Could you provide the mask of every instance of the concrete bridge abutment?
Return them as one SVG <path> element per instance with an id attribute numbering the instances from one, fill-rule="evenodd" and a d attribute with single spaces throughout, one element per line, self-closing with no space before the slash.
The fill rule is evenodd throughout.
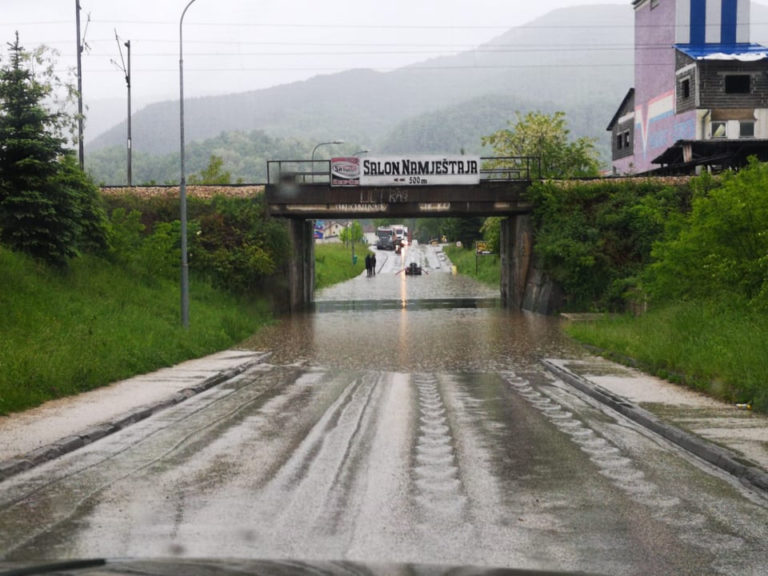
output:
<path id="1" fill-rule="evenodd" d="M 314 228 L 312 220 L 288 219 L 288 227 L 291 249 L 288 264 L 288 304 L 290 313 L 299 311 L 307 307 L 313 301 L 315 270 L 314 235 Z"/>
<path id="2" fill-rule="evenodd" d="M 533 228 L 529 214 L 522 214 L 509 217 L 501 221 L 500 254 L 501 270 L 500 291 L 503 304 L 506 308 L 522 310 L 532 253 Z"/>
<path id="3" fill-rule="evenodd" d="M 500 288 L 503 305 L 507 308 L 515 310 L 524 310 L 544 314 L 551 314 L 559 310 L 563 302 L 563 293 L 557 284 L 545 274 L 534 252 L 535 230 L 531 213 L 521 213 L 502 220 L 500 244 L 501 282 Z"/>

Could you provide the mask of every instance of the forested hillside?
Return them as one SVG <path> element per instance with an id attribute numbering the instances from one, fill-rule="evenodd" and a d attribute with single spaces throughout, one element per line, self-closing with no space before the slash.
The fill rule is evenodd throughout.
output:
<path id="1" fill-rule="evenodd" d="M 232 183 L 243 182 L 266 182 L 266 161 L 277 158 L 288 159 L 305 159 L 310 157 L 314 143 L 294 138 L 281 138 L 270 136 L 261 131 L 246 132 L 226 132 L 202 142 L 194 142 L 188 145 L 185 159 L 188 174 L 197 174 L 208 166 L 211 156 L 217 156 L 223 160 L 223 169 L 230 173 Z M 133 184 L 159 184 L 178 183 L 180 176 L 179 169 L 180 161 L 178 152 L 166 154 L 152 154 L 134 150 L 133 157 Z M 126 180 L 126 153 L 124 148 L 114 147 L 87 155 L 87 170 L 96 182 L 105 185 L 123 184 Z M 347 145 L 347 153 L 352 153 Z"/>
<path id="2" fill-rule="evenodd" d="M 609 142 L 605 129 L 622 97 L 633 84 L 633 13 L 628 1 L 626 5 L 592 5 L 557 10 L 524 26 L 510 30 L 478 49 L 385 73 L 368 70 L 352 70 L 259 91 L 206 98 L 189 98 L 185 107 L 187 136 L 190 147 L 190 172 L 200 171 L 212 153 L 222 157 L 233 177 L 253 182 L 263 179 L 264 159 L 290 157 L 299 152 L 306 157 L 315 143 L 332 138 L 351 142 L 348 154 L 365 147 L 375 153 L 480 151 L 480 137 L 506 126 L 516 112 L 561 110 L 566 112 L 573 135 L 594 137 L 603 158 L 607 159 Z M 178 180 L 178 101 L 168 101 L 148 106 L 133 116 L 134 173 L 136 182 Z M 125 183 L 125 122 L 88 143 L 87 166 L 97 181 L 114 184 Z M 768 7 L 752 4 L 753 40 L 768 38 Z M 238 136 L 220 136 L 233 130 L 245 133 Z"/>
<path id="3" fill-rule="evenodd" d="M 418 148 L 415 143 L 431 136 L 415 132 L 419 124 L 429 128 L 439 112 L 444 110 L 458 132 L 464 126 L 476 126 L 475 120 L 481 115 L 484 132 L 502 127 L 518 107 L 524 111 L 548 101 L 553 109 L 592 108 L 601 116 L 594 131 L 602 132 L 610 118 L 605 102 L 618 102 L 632 82 L 631 41 L 626 40 L 633 13 L 628 6 L 602 5 L 558 10 L 525 26 L 513 29 L 475 50 L 384 73 L 371 70 L 353 70 L 253 92 L 213 97 L 188 99 L 184 105 L 188 143 L 216 137 L 222 132 L 259 130 L 276 137 L 297 137 L 312 143 L 333 137 L 361 143 L 374 151 L 384 146 L 389 151 Z M 139 171 L 142 154 L 174 154 L 178 146 L 178 102 L 170 101 L 148 106 L 133 115 L 133 146 Z M 125 146 L 125 125 L 124 121 L 87 144 L 89 156 L 100 150 Z M 475 134 L 459 142 L 453 137 L 458 146 L 478 146 Z M 595 49 L 594 43 L 624 46 L 623 51 Z M 110 179 L 101 167 L 89 166 L 99 179 Z M 502 104 L 498 109 L 487 106 L 489 97 Z M 411 139 L 405 142 L 402 135 L 404 125 Z M 465 113 L 471 114 L 472 119 L 457 118 Z M 595 29 L 600 31 L 600 38 L 594 38 Z"/>

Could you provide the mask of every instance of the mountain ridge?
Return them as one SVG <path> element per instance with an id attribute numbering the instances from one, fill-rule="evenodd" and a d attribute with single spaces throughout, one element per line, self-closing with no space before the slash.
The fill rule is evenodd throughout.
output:
<path id="1" fill-rule="evenodd" d="M 523 26 L 511 29 L 475 50 L 431 59 L 389 72 L 361 69 L 323 75 L 258 91 L 194 98 L 185 101 L 186 130 L 189 141 L 202 140 L 230 130 L 263 130 L 277 136 L 301 136 L 326 140 L 331 132 L 334 138 L 372 142 L 382 139 L 391 127 L 403 120 L 489 94 L 507 93 L 520 100 L 558 99 L 564 82 L 582 84 L 575 92 L 569 90 L 568 101 L 582 103 L 591 97 L 618 98 L 631 82 L 631 66 L 620 62 L 619 74 L 607 79 L 600 72 L 607 65 L 614 65 L 616 59 L 609 54 L 582 50 L 555 53 L 554 57 L 547 52 L 551 42 L 541 42 L 542 27 L 597 18 L 626 25 L 631 22 L 631 8 L 617 5 L 590 5 L 583 7 L 556 10 Z M 178 116 L 178 101 L 171 100 L 150 105 L 133 115 L 133 147 L 151 153 L 167 153 L 179 146 L 175 127 Z M 124 144 L 125 121 L 87 143 L 90 151 Z M 558 43 L 567 43 L 570 37 L 582 42 L 588 28 L 571 27 L 557 31 Z M 574 60 L 593 56 L 596 66 L 574 67 Z M 607 28 L 609 39 L 616 40 L 616 31 Z M 524 97 L 527 90 L 535 91 L 535 97 Z M 538 45 L 542 50 L 531 53 Z"/>
<path id="2" fill-rule="evenodd" d="M 429 59 L 388 73 L 362 68 L 327 74 L 263 90 L 187 99 L 185 105 L 187 138 L 202 163 L 210 154 L 227 155 L 222 143 L 237 141 L 218 137 L 227 132 L 261 132 L 273 139 L 301 139 L 303 150 L 322 140 L 341 139 L 379 153 L 436 153 L 483 152 L 479 138 L 506 127 L 519 111 L 566 112 L 573 137 L 593 137 L 606 165 L 611 151 L 605 127 L 634 80 L 633 59 L 634 28 L 633 13 L 628 1 L 627 6 L 592 4 L 555 10 L 527 24 L 506 31 L 476 49 Z M 178 101 L 169 100 L 148 106 L 133 116 L 133 144 L 137 159 L 178 153 Z M 87 144 L 86 166 L 100 166 L 94 174 L 97 180 L 110 182 L 120 171 L 118 167 L 105 168 L 107 157 L 120 158 L 116 151 L 125 146 L 125 121 Z M 768 7 L 752 3 L 752 37 L 756 42 L 768 37 Z M 246 180 L 262 177 L 262 170 L 250 169 L 237 174 Z M 170 171 L 152 170 L 152 178 L 161 181 L 172 178 Z"/>

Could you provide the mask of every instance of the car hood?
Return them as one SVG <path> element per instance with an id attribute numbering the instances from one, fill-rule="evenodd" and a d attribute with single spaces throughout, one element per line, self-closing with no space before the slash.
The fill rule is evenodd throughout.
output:
<path id="1" fill-rule="evenodd" d="M 40 563 L 10 563 L 0 562 L 0 576 L 178 576 L 241 576 L 245 575 L 262 576 L 391 576 L 533 576 L 586 574 L 582 572 L 557 572 L 464 566 L 464 567 L 421 564 L 372 564 L 343 561 L 259 560 L 155 559 L 149 560 L 103 559 Z"/>

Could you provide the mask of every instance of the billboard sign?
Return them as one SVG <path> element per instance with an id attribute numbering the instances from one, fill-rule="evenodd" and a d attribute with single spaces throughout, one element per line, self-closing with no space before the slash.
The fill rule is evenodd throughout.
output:
<path id="1" fill-rule="evenodd" d="M 331 159 L 331 186 L 356 186 L 360 185 L 360 157 L 341 157 Z"/>
<path id="2" fill-rule="evenodd" d="M 480 158 L 475 156 L 415 156 L 407 157 L 336 158 L 331 160 L 331 186 L 414 186 L 437 185 L 477 185 L 480 181 Z"/>

